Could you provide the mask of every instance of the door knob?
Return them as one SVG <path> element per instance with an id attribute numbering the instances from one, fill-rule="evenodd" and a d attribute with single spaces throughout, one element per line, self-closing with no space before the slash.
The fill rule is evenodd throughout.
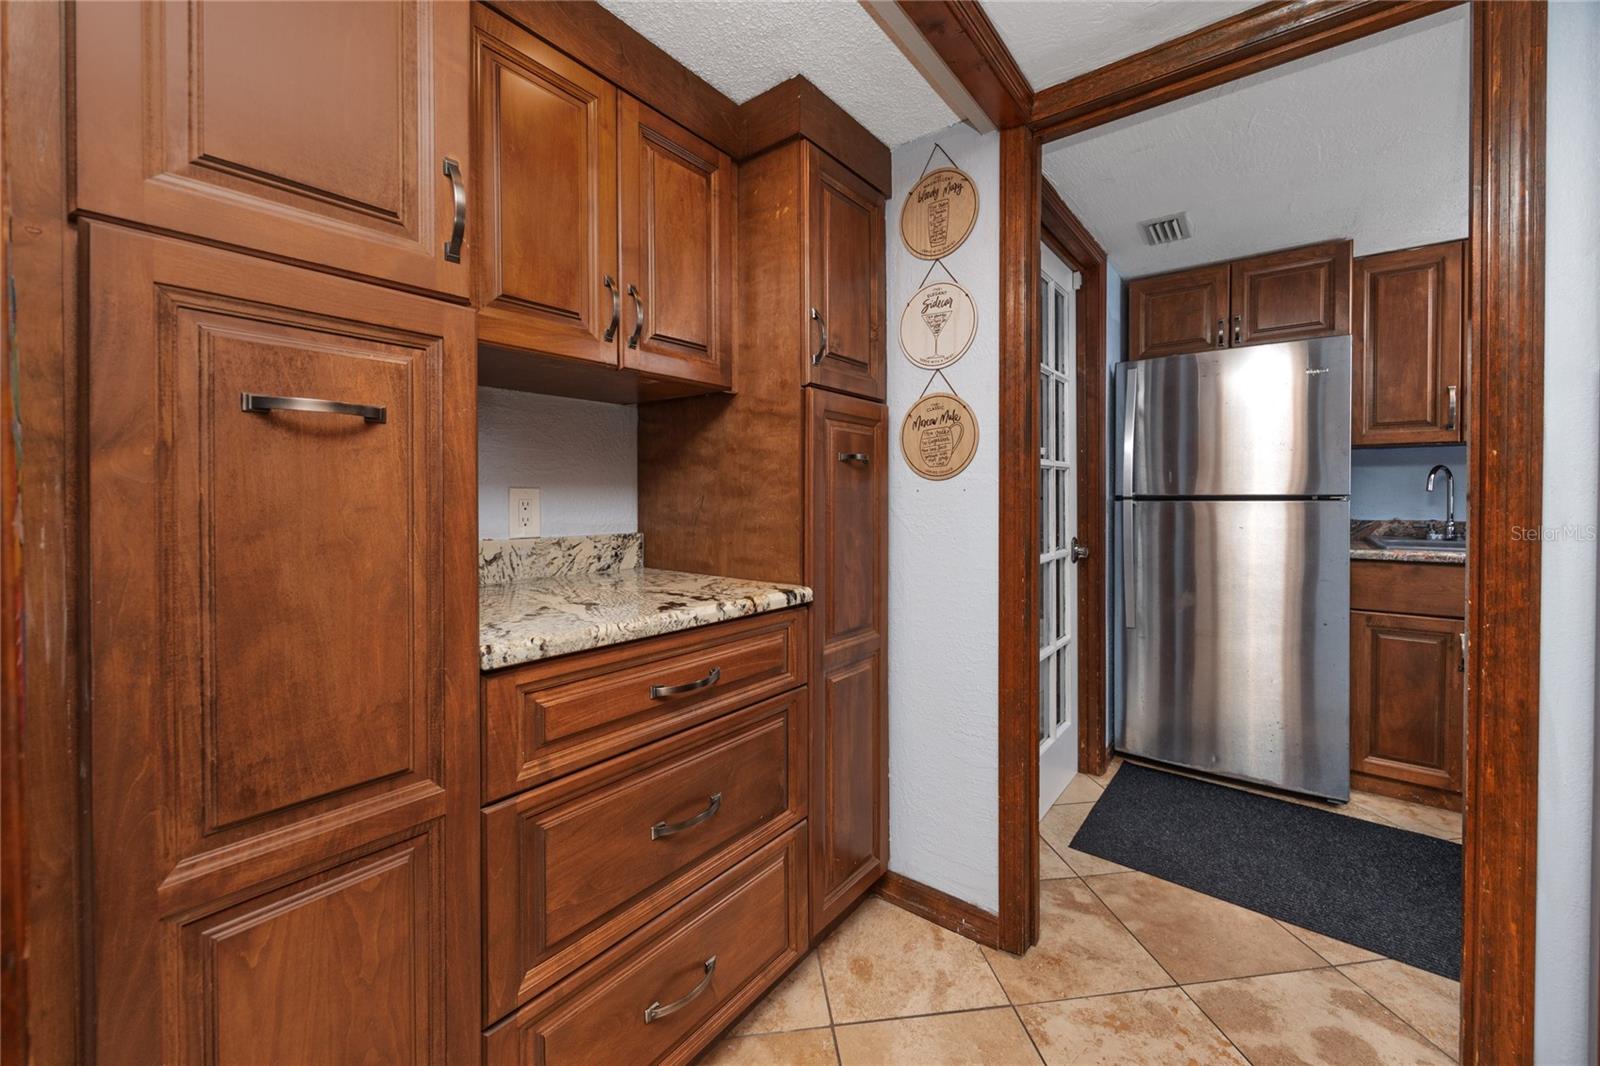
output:
<path id="1" fill-rule="evenodd" d="M 1077 537 L 1073 537 L 1071 541 L 1070 550 L 1070 556 L 1071 562 L 1075 564 L 1089 557 L 1090 551 L 1086 546 L 1082 545 Z"/>

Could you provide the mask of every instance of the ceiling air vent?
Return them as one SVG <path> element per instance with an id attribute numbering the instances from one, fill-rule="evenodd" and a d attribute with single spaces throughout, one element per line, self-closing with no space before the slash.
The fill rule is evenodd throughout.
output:
<path id="1" fill-rule="evenodd" d="M 1185 213 L 1181 212 L 1176 214 L 1146 221 L 1140 224 L 1147 244 L 1153 246 L 1171 243 L 1189 238 L 1191 234 Z"/>

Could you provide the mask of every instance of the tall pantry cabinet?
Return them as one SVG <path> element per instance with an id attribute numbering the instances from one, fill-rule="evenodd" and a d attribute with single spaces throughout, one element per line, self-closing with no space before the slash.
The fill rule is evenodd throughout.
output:
<path id="1" fill-rule="evenodd" d="M 457 198 L 471 169 L 467 77 L 469 7 L 404 0 L 369 4 L 102 4 L 75 8 L 75 123 L 85 458 L 86 805 L 89 1050 L 98 1062 L 450 1063 L 476 1058 L 478 954 L 475 336 Z"/>
<path id="2" fill-rule="evenodd" d="M 807 583 L 815 590 L 811 619 L 810 913 L 813 933 L 836 921 L 888 869 L 886 616 L 888 420 L 884 400 L 885 365 L 884 190 L 877 189 L 802 136 L 748 158 L 740 165 L 738 323 L 733 396 L 697 398 L 640 407 L 639 521 L 652 566 Z"/>

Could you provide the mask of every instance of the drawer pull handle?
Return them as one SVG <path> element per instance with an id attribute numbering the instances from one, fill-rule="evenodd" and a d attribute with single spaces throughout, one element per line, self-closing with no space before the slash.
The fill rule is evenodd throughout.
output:
<path id="1" fill-rule="evenodd" d="M 631 284 L 627 288 L 627 294 L 632 298 L 635 308 L 635 318 L 634 327 L 627 343 L 628 349 L 638 349 L 644 323 L 645 309 L 642 298 L 635 285 Z"/>
<path id="2" fill-rule="evenodd" d="M 612 303 L 610 324 L 604 332 L 602 339 L 607 342 L 614 340 L 620 319 L 620 294 L 611 275 L 604 275 L 603 284 L 610 294 Z"/>
<path id="3" fill-rule="evenodd" d="M 706 676 L 691 682 L 674 685 L 652 685 L 650 689 L 650 696 L 651 700 L 692 692 L 713 686 L 720 681 L 720 667 L 713 667 Z"/>
<path id="4" fill-rule="evenodd" d="M 268 413 L 274 410 L 288 410 L 329 414 L 357 416 L 370 423 L 386 423 L 386 410 L 385 406 L 356 404 L 305 397 L 256 394 L 245 392 L 241 394 L 241 409 L 246 412 Z"/>
<path id="5" fill-rule="evenodd" d="M 718 813 L 722 804 L 722 792 L 711 795 L 707 809 L 684 821 L 676 823 L 657 822 L 651 828 L 651 840 L 657 840 L 700 825 Z"/>
<path id="6" fill-rule="evenodd" d="M 870 463 L 870 456 L 865 453 L 855 452 L 849 453 L 841 452 L 837 454 L 837 460 L 841 462 L 851 462 Z"/>
<path id="7" fill-rule="evenodd" d="M 453 214 L 451 234 L 444 246 L 443 256 L 447 262 L 456 263 L 461 262 L 461 249 L 467 217 L 467 194 L 461 175 L 460 165 L 456 160 L 446 157 L 443 161 L 443 173 L 450 179 L 453 203 Z"/>
<path id="8" fill-rule="evenodd" d="M 716 968 L 717 958 L 714 954 L 704 962 L 704 977 L 691 991 L 681 998 L 669 1004 L 663 1004 L 658 1001 L 652 1003 L 644 1012 L 644 1022 L 648 1024 L 679 1011 L 700 996 L 710 985 Z"/>

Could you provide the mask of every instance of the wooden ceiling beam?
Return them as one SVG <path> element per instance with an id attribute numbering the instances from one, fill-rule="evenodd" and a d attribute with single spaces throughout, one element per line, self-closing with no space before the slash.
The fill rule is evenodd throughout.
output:
<path id="1" fill-rule="evenodd" d="M 957 114 L 981 130 L 1027 125 L 1032 111 L 1033 89 L 977 0 L 863 0 L 863 5 L 896 42 Z M 929 72 L 930 58 L 913 40 L 908 44 L 901 41 L 907 21 L 959 86 L 960 93 L 952 92 L 948 77 L 941 71 Z M 974 102 L 981 113 L 976 121 L 966 100 Z"/>
<path id="2" fill-rule="evenodd" d="M 1461 0 L 1275 0 L 1036 92 L 1029 123 L 1046 140 L 1060 138 L 1455 6 Z"/>

